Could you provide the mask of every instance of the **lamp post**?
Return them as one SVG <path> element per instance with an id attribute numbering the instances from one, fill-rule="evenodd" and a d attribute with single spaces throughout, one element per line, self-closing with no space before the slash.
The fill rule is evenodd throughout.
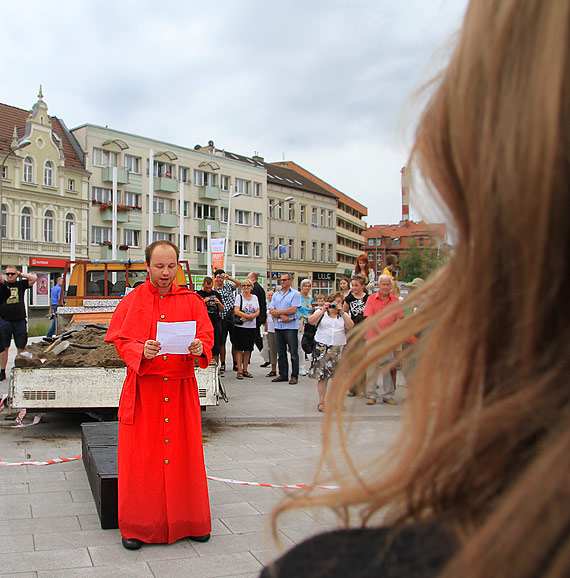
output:
<path id="1" fill-rule="evenodd" d="M 268 255 L 269 275 L 267 287 L 269 291 L 272 287 L 272 252 L 273 250 L 271 240 L 271 221 L 273 212 L 277 206 L 289 201 L 293 200 L 293 196 L 289 196 L 284 199 L 280 200 L 275 199 L 275 203 L 271 206 L 271 204 L 268 211 Z"/>
<path id="2" fill-rule="evenodd" d="M 11 148 L 8 153 L 4 156 L 3 160 L 0 166 L 0 275 L 2 270 L 2 221 L 2 205 L 3 201 L 2 196 L 3 174 L 3 170 L 6 162 L 9 157 L 17 151 L 26 147 L 32 144 L 31 141 L 24 140 L 16 146 Z"/>

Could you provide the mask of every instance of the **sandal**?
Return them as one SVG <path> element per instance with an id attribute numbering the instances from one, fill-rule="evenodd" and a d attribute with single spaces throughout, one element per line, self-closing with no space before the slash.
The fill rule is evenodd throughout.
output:
<path id="1" fill-rule="evenodd" d="M 267 375 L 266 373 L 266 377 L 273 377 L 277 375 L 276 371 L 270 371 Z"/>
<path id="2" fill-rule="evenodd" d="M 325 404 L 323 403 L 318 403 L 318 404 L 317 408 L 319 412 L 324 412 L 325 410 Z"/>
<path id="3" fill-rule="evenodd" d="M 238 380 L 243 380 L 244 377 L 242 372 L 237 372 L 237 375 L 236 376 Z"/>
<path id="4" fill-rule="evenodd" d="M 250 373 L 246 371 L 243 374 L 243 376 L 249 378 L 253 378 L 254 376 Z"/>

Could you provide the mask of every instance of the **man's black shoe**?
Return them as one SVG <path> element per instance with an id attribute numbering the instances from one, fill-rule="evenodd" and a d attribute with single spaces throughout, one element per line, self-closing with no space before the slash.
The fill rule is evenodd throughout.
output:
<path id="1" fill-rule="evenodd" d="M 260 367 L 264 368 L 269 366 L 270 364 L 269 360 L 268 362 L 266 362 L 260 365 Z"/>
<path id="2" fill-rule="evenodd" d="M 210 535 L 208 532 L 208 534 L 201 536 L 189 536 L 188 539 L 194 541 L 204 543 L 202 542 L 206 542 L 210 539 Z"/>
<path id="3" fill-rule="evenodd" d="M 49 343 L 54 343 L 52 342 L 56 340 L 52 337 L 47 337 L 47 336 L 42 338 L 43 341 Z"/>
<path id="4" fill-rule="evenodd" d="M 140 540 L 136 539 L 128 539 L 122 538 L 122 544 L 125 549 L 132 550 L 137 550 L 141 548 L 143 544 L 144 543 Z"/>
<path id="5" fill-rule="evenodd" d="M 0 381 L 2 381 L 6 379 L 6 371 L 4 370 L 0 370 Z"/>

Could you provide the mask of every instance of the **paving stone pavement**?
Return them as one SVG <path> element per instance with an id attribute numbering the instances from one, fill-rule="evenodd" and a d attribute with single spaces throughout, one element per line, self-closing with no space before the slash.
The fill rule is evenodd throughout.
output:
<path id="1" fill-rule="evenodd" d="M 280 553 L 270 537 L 268 514 L 286 491 L 279 489 L 209 481 L 212 522 L 212 539 L 204 545 L 183 540 L 171 545 L 147 545 L 138 551 L 127 551 L 121 546 L 119 530 L 101 530 L 82 461 L 44 466 L 26 466 L 0 467 L 0 577 L 21 578 L 177 578 L 181 576 L 205 578 L 256 578 L 262 567 Z M 238 381 L 230 370 L 224 378 L 229 400 L 203 413 L 204 450 L 208 476 L 275 484 L 310 484 L 320 452 L 322 414 L 317 412 L 316 381 L 301 376 L 298 384 L 272 383 L 265 375 L 268 370 L 260 367 L 261 357 L 255 352 L 250 369 L 255 378 Z M 91 420 L 84 414 L 48 413 L 38 425 L 20 430 L 8 428 L 13 422 L 4 421 L 5 411 L 0 414 L 0 459 L 7 462 L 72 457 L 81 453 L 81 422 Z M 366 406 L 364 397 L 346 398 L 346 432 L 358 466 L 366 467 L 372 447 L 377 454 L 394 442 L 399 431 L 402 406 L 382 404 Z M 329 510 L 300 510 L 279 517 L 278 534 L 285 549 L 312 535 L 340 525 Z M 406 396 L 406 387 L 400 383 L 397 394 L 400 401 Z M 7 381 L 0 382 L 0 394 L 7 391 Z"/>

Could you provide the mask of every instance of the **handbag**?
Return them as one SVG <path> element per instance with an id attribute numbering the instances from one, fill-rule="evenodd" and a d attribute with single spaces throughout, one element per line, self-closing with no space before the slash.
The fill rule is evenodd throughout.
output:
<path id="1" fill-rule="evenodd" d="M 313 352 L 316 332 L 319 325 L 322 319 L 322 317 L 316 325 L 312 325 L 306 321 L 301 341 L 301 345 L 302 349 L 306 354 L 310 354 Z"/>
<path id="2" fill-rule="evenodd" d="M 235 315 L 235 312 L 232 308 L 226 315 L 225 319 L 230 323 L 231 323 L 235 325 L 243 325 L 244 321 L 245 320 L 240 317 Z M 243 311 L 242 306 L 242 300 L 240 295 L 240 300 L 240 308 L 239 306 L 240 311 Z"/>

